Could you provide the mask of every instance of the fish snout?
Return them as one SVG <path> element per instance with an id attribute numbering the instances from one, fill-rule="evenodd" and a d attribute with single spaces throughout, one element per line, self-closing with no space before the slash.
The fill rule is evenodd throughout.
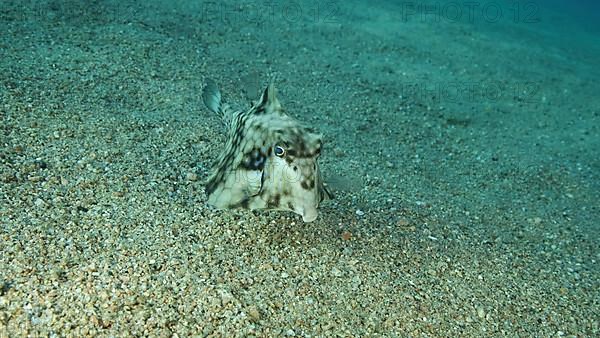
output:
<path id="1" fill-rule="evenodd" d="M 303 209 L 298 212 L 297 210 L 297 213 L 301 215 L 303 219 L 303 221 L 307 223 L 309 222 L 313 222 L 318 216 L 318 212 L 316 207 L 309 207 L 307 208 L 301 208 Z"/>

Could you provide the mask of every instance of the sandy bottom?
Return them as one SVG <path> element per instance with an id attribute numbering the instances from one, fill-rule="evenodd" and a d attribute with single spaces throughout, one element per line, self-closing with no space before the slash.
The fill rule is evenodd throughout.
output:
<path id="1" fill-rule="evenodd" d="M 268 12 L 254 2 L 217 4 L 195 1 L 113 3 L 109 1 L 36 1 L 25 7 L 22 1 L 2 1 L 0 23 L 0 337 L 252 336 L 519 337 L 598 337 L 600 308 L 599 235 L 600 148 L 598 38 L 558 12 L 541 11 L 542 23 L 523 19 L 492 22 L 476 13 L 473 21 L 410 15 L 399 5 L 369 6 L 359 2 L 318 2 L 294 7 L 278 1 Z M 326 135 L 321 167 L 338 197 L 322 206 L 316 222 L 304 224 L 298 215 L 284 212 L 212 211 L 207 206 L 202 184 L 225 139 L 218 120 L 203 108 L 200 93 L 206 77 L 216 79 L 232 102 L 247 106 L 242 87 L 260 87 L 274 77 L 286 111 Z"/>

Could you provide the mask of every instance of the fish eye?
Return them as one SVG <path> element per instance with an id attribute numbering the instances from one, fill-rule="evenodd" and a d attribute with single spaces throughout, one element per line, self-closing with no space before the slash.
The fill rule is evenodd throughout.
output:
<path id="1" fill-rule="evenodd" d="M 275 155 L 279 157 L 284 157 L 286 152 L 284 148 L 280 146 L 276 146 L 274 150 Z"/>

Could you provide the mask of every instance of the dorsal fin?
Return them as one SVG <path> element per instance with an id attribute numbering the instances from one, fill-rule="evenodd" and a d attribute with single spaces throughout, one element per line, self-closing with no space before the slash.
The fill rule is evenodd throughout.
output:
<path id="1" fill-rule="evenodd" d="M 257 113 L 260 112 L 271 113 L 277 111 L 281 111 L 281 105 L 276 96 L 276 91 L 275 86 L 272 81 L 264 90 L 260 98 L 256 111 Z"/>

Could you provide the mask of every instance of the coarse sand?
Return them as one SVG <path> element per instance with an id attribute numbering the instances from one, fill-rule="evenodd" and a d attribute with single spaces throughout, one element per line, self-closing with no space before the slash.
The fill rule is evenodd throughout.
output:
<path id="1" fill-rule="evenodd" d="M 542 8 L 536 13 L 542 20 L 507 15 L 496 21 L 477 10 L 472 17 L 451 17 L 433 0 L 429 12 L 390 1 L 372 5 L 357 1 L 278 2 L 128 1 L 8 1 L 0 10 L 0 337 L 277 337 L 598 337 L 600 317 L 599 228 L 600 156 L 599 35 L 566 12 Z M 230 101 L 246 108 L 245 87 L 259 88 L 274 79 L 287 112 L 324 134 L 325 146 L 320 165 L 337 198 L 322 205 L 317 221 L 308 224 L 290 212 L 230 210 L 217 212 L 207 207 L 203 184 L 225 140 L 218 118 L 202 108 L 201 89 L 209 76 L 219 82 Z"/>

